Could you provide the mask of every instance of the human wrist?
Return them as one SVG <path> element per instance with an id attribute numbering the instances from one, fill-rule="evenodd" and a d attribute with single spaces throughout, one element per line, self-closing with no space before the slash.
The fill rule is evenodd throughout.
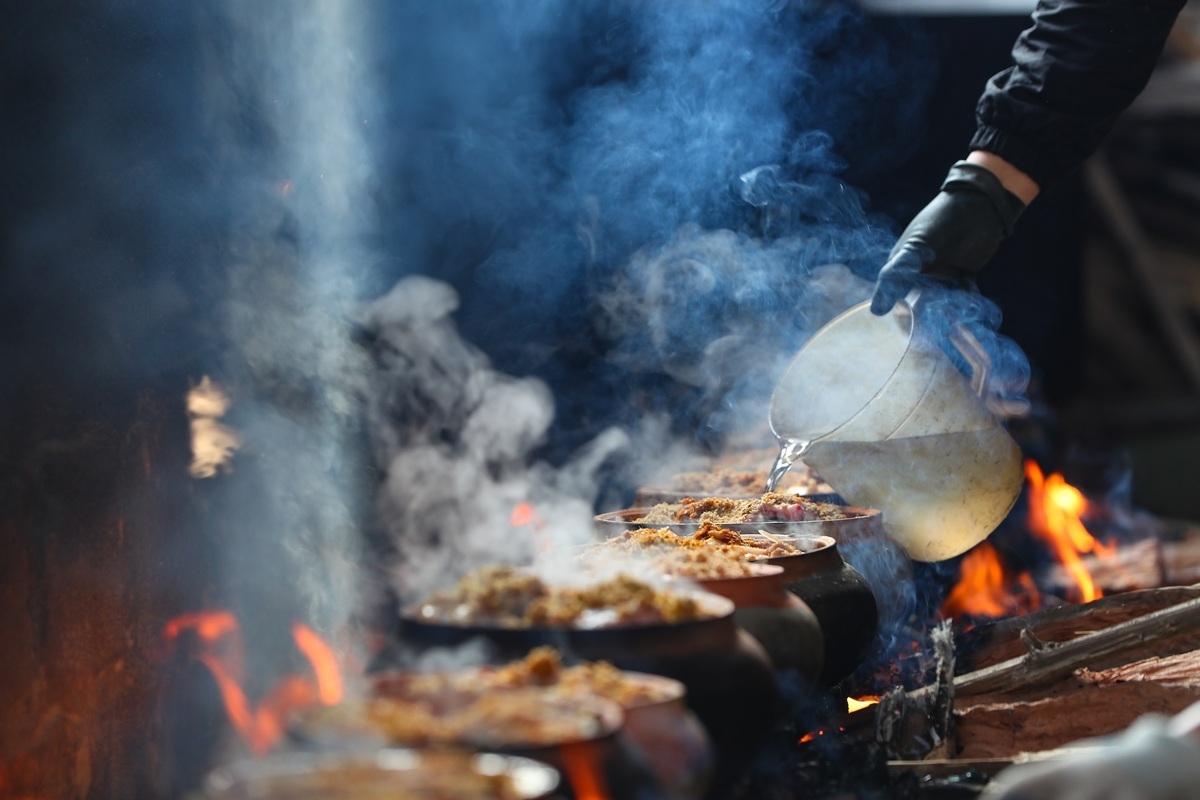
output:
<path id="1" fill-rule="evenodd" d="M 1040 192 L 1040 186 L 1028 175 L 1009 162 L 997 155 L 983 150 L 974 150 L 967 156 L 966 161 L 984 167 L 994 174 L 1007 191 L 1011 192 L 1026 205 L 1032 202 Z"/>

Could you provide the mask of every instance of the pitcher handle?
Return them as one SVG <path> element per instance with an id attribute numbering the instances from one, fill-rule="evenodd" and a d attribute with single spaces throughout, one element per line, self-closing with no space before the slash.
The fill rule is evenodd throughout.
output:
<path id="1" fill-rule="evenodd" d="M 998 417 L 1006 418 L 1027 416 L 1030 410 L 1030 402 L 1023 398 L 1007 398 L 994 394 L 989 396 L 987 392 L 987 381 L 992 368 L 991 357 L 975 335 L 961 322 L 951 330 L 948 337 L 950 343 L 971 368 L 970 382 L 973 391 L 980 397 L 991 412 Z M 915 307 L 920 298 L 920 290 L 916 289 L 905 300 L 915 313 Z"/>
<path id="2" fill-rule="evenodd" d="M 987 379 L 990 373 L 992 366 L 991 358 L 977 338 L 964 324 L 958 324 L 951 331 L 949 335 L 949 341 L 971 368 L 970 380 L 973 391 L 980 397 L 986 400 Z"/>

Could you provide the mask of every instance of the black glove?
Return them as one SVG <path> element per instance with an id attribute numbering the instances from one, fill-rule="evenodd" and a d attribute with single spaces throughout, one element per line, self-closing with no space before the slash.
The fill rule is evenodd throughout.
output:
<path id="1" fill-rule="evenodd" d="M 991 171 L 977 164 L 959 160 L 950 170 L 940 192 L 905 228 L 878 276 L 870 309 L 876 315 L 885 314 L 913 288 L 933 284 L 968 284 L 993 255 L 1001 241 L 1010 234 L 1025 204 L 1005 188 Z"/>

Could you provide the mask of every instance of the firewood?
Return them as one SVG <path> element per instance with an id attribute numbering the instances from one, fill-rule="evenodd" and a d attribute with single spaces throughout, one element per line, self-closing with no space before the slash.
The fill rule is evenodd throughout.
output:
<path id="1" fill-rule="evenodd" d="M 1200 530 L 1189 525 L 1175 537 L 1164 541 L 1162 547 L 1162 560 L 1164 575 L 1164 582 L 1175 585 L 1185 585 L 1200 582 Z"/>
<path id="2" fill-rule="evenodd" d="M 1200 699 L 1200 649 L 1171 656 L 1149 658 L 1106 670 L 1081 669 L 1039 698 L 1015 699 L 1012 694 L 975 696 L 956 712 L 956 730 L 962 758 L 992 758 L 1009 756 L 1021 750 L 1036 750 L 1059 747 L 1083 739 L 1108 735 L 1123 730 L 1137 718 L 1147 713 L 1176 714 Z"/>
<path id="3" fill-rule="evenodd" d="M 953 678 L 956 730 L 968 712 L 977 717 L 985 712 L 973 709 L 988 705 L 1001 718 L 1021 719 L 1027 709 L 1045 709 L 1048 704 L 1064 703 L 1063 713 L 1087 719 L 1090 712 L 1080 711 L 1071 699 L 1083 685 L 1092 691 L 1105 682 L 1079 675 L 1103 675 L 1102 669 L 1126 664 L 1152 656 L 1166 656 L 1200 649 L 1200 586 L 1172 590 L 1158 590 L 1133 598 L 1132 605 L 1142 608 L 1162 603 L 1164 598 L 1187 599 L 1104 628 L 1055 643 L 1044 642 L 1028 628 L 1011 627 L 1027 653 Z M 886 747 L 890 758 L 926 757 L 942 737 L 936 736 L 930 713 L 940 690 L 935 684 L 908 692 L 899 691 L 879 706 L 894 711 L 885 725 L 875 725 L 875 739 Z M 1096 718 L 1100 728 L 1116 720 L 1130 722 L 1137 714 L 1167 708 L 1178 711 L 1200 696 L 1200 686 L 1173 686 L 1146 680 L 1150 692 L 1163 695 L 1157 702 L 1134 702 L 1138 694 L 1122 687 L 1120 696 L 1105 694 L 1104 698 L 1114 697 L 1114 712 Z M 1087 607 L 1055 610 L 1054 622 L 1077 622 L 1127 613 L 1117 597 L 1088 613 Z M 1056 722 L 1053 735 L 1057 743 L 1025 743 L 1024 750 L 1048 749 L 1078 738 L 1112 731 L 1087 729 L 1069 721 Z M 861 730 L 876 721 L 872 708 L 848 715 L 843 726 L 846 730 Z M 1129 683 L 1108 682 L 1110 686 L 1130 687 Z M 1185 666 L 1176 671 L 1187 675 Z"/>
<path id="4" fill-rule="evenodd" d="M 1113 734 L 1123 730 L 1141 715 L 1148 713 L 1175 714 L 1200 699 L 1200 687 L 1167 685 L 1150 681 L 1139 683 L 1096 683 L 1076 680 L 1073 690 L 1034 700 L 1011 701 L 1007 695 L 991 695 L 971 698 L 956 713 L 956 740 L 959 746 L 957 757 L 963 759 L 1010 758 L 1020 753 L 1049 750 L 1082 740 Z"/>
<path id="5" fill-rule="evenodd" d="M 1102 555 L 1089 554 L 1082 557 L 1081 562 L 1097 588 L 1105 594 L 1111 594 L 1159 587 L 1167 584 L 1163 559 L 1163 545 L 1157 538 L 1147 538 L 1140 541 L 1120 546 Z M 1037 585 L 1067 590 L 1075 584 L 1074 578 L 1064 566 L 1057 565 L 1039 574 Z M 1070 591 L 1065 591 L 1065 596 L 1070 596 Z"/>
<path id="6" fill-rule="evenodd" d="M 1134 649 L 1145 655 L 1164 655 L 1188 650 L 1195 646 L 1194 639 L 1200 635 L 1200 596 L 1161 610 L 1056 644 L 1046 644 L 1030 633 L 1025 636 L 1030 651 L 1023 655 L 955 678 L 955 690 L 959 695 L 976 694 L 1017 686 L 1035 686 L 1069 674 L 1082 667 L 1095 667 L 1109 657 L 1128 653 Z M 1190 647 L 1179 642 L 1193 639 Z M 1177 634 L 1184 634 L 1183 639 L 1175 639 Z"/>
<path id="7" fill-rule="evenodd" d="M 1177 686 L 1200 687 L 1200 649 L 1171 656 L 1145 659 L 1117 667 L 1101 670 L 1082 669 L 1077 673 L 1079 680 L 1097 685 L 1114 683 L 1153 682 L 1165 685 Z"/>
<path id="8" fill-rule="evenodd" d="M 1012 617 L 978 626 L 959 635 L 957 641 L 959 663 L 966 667 L 959 672 L 978 670 L 1023 655 L 1028 649 L 1021 641 L 1021 632 L 1027 630 L 1042 642 L 1053 643 L 1068 641 L 1082 634 L 1099 631 L 1200 596 L 1200 586 L 1168 587 L 1138 591 L 1102 598 L 1087 604 L 1066 605 L 1037 611 L 1023 617 Z"/>

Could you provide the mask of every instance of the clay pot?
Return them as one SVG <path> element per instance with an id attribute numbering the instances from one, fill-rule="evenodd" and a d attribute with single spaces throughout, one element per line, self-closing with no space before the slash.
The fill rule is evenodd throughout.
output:
<path id="1" fill-rule="evenodd" d="M 584 770 L 600 777 L 615 793 L 632 795 L 657 789 L 657 780 L 645 758 L 620 736 L 625 721 L 622 709 L 614 703 L 594 696 L 560 697 L 536 687 L 511 690 L 521 718 L 554 719 L 582 732 L 548 738 L 545 731 L 524 732 L 521 725 L 499 725 L 486 729 L 471 729 L 454 742 L 433 741 L 419 734 L 408 740 L 401 734 L 381 728 L 366 712 L 366 706 L 353 701 L 303 714 L 292 721 L 290 733 L 300 746 L 329 751 L 363 752 L 385 747 L 409 747 L 431 753 L 439 750 L 488 751 L 532 760 L 552 766 L 569 779 L 574 770 Z M 414 673 L 392 673 L 375 676 L 375 695 L 426 701 L 450 710 L 466 700 L 462 695 L 409 693 Z"/>
<path id="2" fill-rule="evenodd" d="M 824 644 L 824 663 L 818 679 L 821 686 L 832 686 L 851 674 L 866 657 L 877 632 L 879 621 L 878 606 L 870 585 L 858 571 L 844 561 L 839 552 L 837 540 L 829 536 L 795 537 L 791 541 L 804 552 L 772 558 L 767 561 L 784 569 L 783 576 L 787 589 L 803 600 L 819 622 Z"/>
<path id="3" fill-rule="evenodd" d="M 846 518 L 828 520 L 819 518 L 791 521 L 778 520 L 720 523 L 722 527 L 730 529 L 742 534 L 757 534 L 761 529 L 773 534 L 799 536 L 831 536 L 841 542 L 862 539 L 878 539 L 886 537 L 879 519 L 881 513 L 877 510 L 847 506 L 841 506 Z M 641 523 L 636 521 L 651 511 L 650 507 L 636 507 L 600 514 L 595 517 L 596 527 L 600 536 L 607 539 L 619 535 L 622 531 L 643 528 L 667 528 L 681 535 L 693 535 L 701 525 L 700 521 L 691 520 L 668 523 Z"/>
<path id="4" fill-rule="evenodd" d="M 832 686 L 849 675 L 866 657 L 880 627 L 880 604 L 876 596 L 876 585 L 882 589 L 908 581 L 912 563 L 884 533 L 879 510 L 845 506 L 845 519 L 722 523 L 726 527 L 750 538 L 761 537 L 760 530 L 792 542 L 807 552 L 768 560 L 785 568 L 785 585 L 813 611 L 822 629 L 824 657 L 818 680 L 819 686 Z M 595 519 L 600 535 L 608 539 L 623 531 L 646 527 L 665 527 L 683 536 L 693 535 L 701 524 L 698 520 L 648 525 L 634 521 L 646 515 L 648 508 L 632 508 L 598 515 Z M 895 626 L 898 620 L 885 619 L 888 630 Z M 903 608 L 899 602 L 886 607 Z"/>
<path id="5" fill-rule="evenodd" d="M 539 800 L 550 797 L 561 783 L 560 775 L 553 767 L 530 759 L 491 753 L 444 751 L 433 752 L 407 749 L 385 749 L 376 751 L 352 753 L 317 753 L 295 752 L 235 763 L 215 770 L 205 781 L 204 796 L 210 800 L 300 800 L 307 798 L 358 800 L 381 800 L 399 795 L 406 789 L 421 797 L 430 792 L 438 798 L 472 800 L 491 799 Z M 453 774 L 461 785 L 463 777 L 477 776 L 484 787 L 498 775 L 506 779 L 507 791 L 503 794 L 448 785 L 445 776 Z"/>
<path id="6" fill-rule="evenodd" d="M 666 800 L 696 800 L 704 795 L 711 779 L 714 756 L 710 739 L 702 724 L 686 704 L 686 688 L 681 682 L 661 676 L 627 672 L 625 677 L 654 684 L 661 699 L 623 706 L 625 721 L 622 735 L 641 756 L 654 774 Z"/>
<path id="7" fill-rule="evenodd" d="M 722 760 L 747 757 L 764 737 L 774 720 L 780 695 L 773 664 L 760 643 L 734 622 L 734 604 L 725 598 L 705 592 L 694 593 L 710 614 L 704 618 L 675 623 L 654 623 L 602 629 L 554 628 L 504 628 L 436 622 L 420 617 L 417 608 L 407 609 L 401 616 L 399 638 L 411 648 L 453 647 L 480 637 L 492 645 L 497 664 L 523 656 L 538 645 L 551 645 L 563 654 L 591 661 L 605 660 L 624 670 L 662 675 L 677 680 L 687 688 L 687 703 L 705 726 Z"/>
<path id="8" fill-rule="evenodd" d="M 712 496 L 711 492 L 689 491 L 683 491 L 659 487 L 639 487 L 634 494 L 633 502 L 636 507 L 648 507 L 661 503 L 678 503 L 687 498 L 694 498 Z M 844 500 L 837 494 L 831 490 L 805 494 L 796 494 L 797 497 L 816 502 L 844 504 Z M 721 493 L 719 496 L 735 500 L 749 500 L 761 497 L 762 492 L 749 494 Z"/>
<path id="9" fill-rule="evenodd" d="M 822 673 L 824 661 L 824 637 L 817 617 L 799 596 L 788 590 L 785 567 L 773 564 L 758 565 L 759 575 L 695 581 L 703 589 L 728 598 L 735 603 L 734 621 L 761 644 L 777 669 L 793 670 L 809 685 L 815 685 Z"/>

